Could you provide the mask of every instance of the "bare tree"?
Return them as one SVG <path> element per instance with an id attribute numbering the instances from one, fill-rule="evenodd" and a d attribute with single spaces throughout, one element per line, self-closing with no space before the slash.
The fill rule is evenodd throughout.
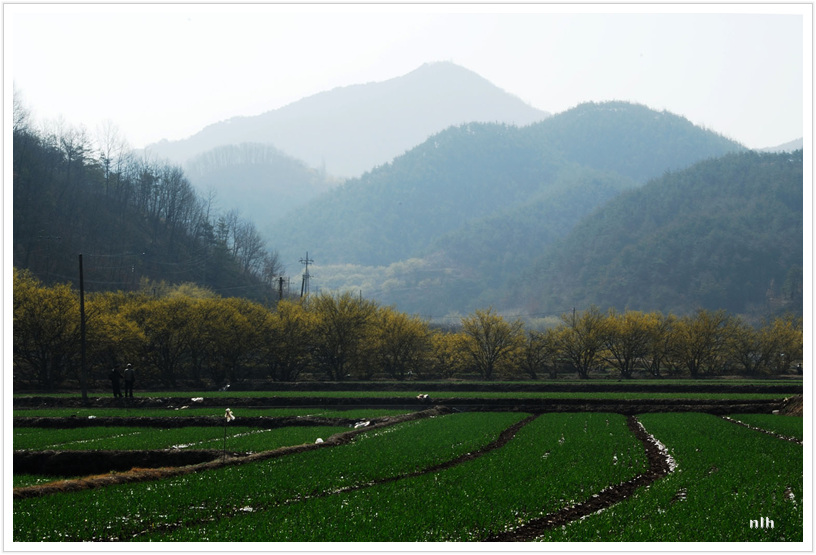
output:
<path id="1" fill-rule="evenodd" d="M 30 120 L 30 111 L 25 106 L 22 100 L 20 93 L 15 84 L 13 91 L 13 131 L 15 132 L 28 129 Z"/>
<path id="2" fill-rule="evenodd" d="M 262 271 L 263 267 L 264 259 L 266 255 L 265 242 L 261 237 L 254 224 L 248 220 L 241 220 L 234 230 L 233 237 L 233 242 L 234 252 L 241 265 L 242 270 L 246 273 L 254 273 Z"/>
<path id="3" fill-rule="evenodd" d="M 129 152 L 131 150 L 127 142 L 123 137 L 118 127 L 111 120 L 107 120 L 97 127 L 97 142 L 100 162 L 103 168 L 105 184 L 105 195 L 109 195 L 113 187 L 112 180 L 112 176 L 119 176 L 121 172 Z"/>

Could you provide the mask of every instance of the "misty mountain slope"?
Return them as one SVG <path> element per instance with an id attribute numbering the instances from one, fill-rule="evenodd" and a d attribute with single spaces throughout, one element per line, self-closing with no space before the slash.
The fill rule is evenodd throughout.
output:
<path id="1" fill-rule="evenodd" d="M 512 280 L 536 258 L 543 248 L 570 232 L 579 220 L 623 191 L 638 186 L 635 181 L 612 172 L 602 172 L 575 165 L 569 165 L 560 171 L 550 187 L 532 196 L 527 202 L 481 219 L 469 222 L 455 231 L 437 238 L 429 248 L 431 257 L 443 260 L 460 275 L 468 275 L 481 282 L 488 282 L 498 286 L 484 290 L 475 298 L 461 298 L 456 301 L 468 311 L 481 307 L 500 304 L 505 294 L 505 283 Z M 440 307 L 461 296 L 454 288 L 429 306 Z"/>
<path id="2" fill-rule="evenodd" d="M 777 146 L 763 148 L 758 150 L 762 152 L 790 152 L 803 149 L 803 137 Z"/>
<path id="3" fill-rule="evenodd" d="M 454 313 L 463 314 L 492 305 L 498 307 L 506 295 L 506 283 L 517 276 L 543 247 L 570 231 L 578 219 L 621 191 L 636 185 L 633 181 L 613 173 L 605 173 L 569 165 L 560 171 L 551 184 L 531 196 L 528 202 L 512 206 L 481 219 L 470 221 L 456 230 L 435 239 L 421 257 L 391 264 L 386 269 L 372 268 L 367 277 L 361 277 L 352 270 L 344 283 L 340 268 L 321 269 L 321 282 L 338 289 L 364 287 L 366 294 L 388 305 L 395 304 L 405 311 L 431 317 Z M 378 286 L 372 276 L 382 275 Z"/>
<path id="4" fill-rule="evenodd" d="M 388 264 L 414 255 L 440 235 L 454 230 L 472 219 L 484 217 L 502 208 L 523 202 L 555 178 L 563 162 L 523 139 L 516 127 L 494 124 L 469 124 L 445 130 L 392 162 L 345 183 L 304 206 L 302 210 L 281 220 L 273 229 L 279 251 L 289 258 L 292 247 L 297 252 L 308 250 L 321 263 L 346 263 L 372 265 Z"/>
<path id="5" fill-rule="evenodd" d="M 236 209 L 243 217 L 255 222 L 261 233 L 265 232 L 262 225 L 285 215 L 336 184 L 318 171 L 308 167 L 300 161 L 284 154 L 270 145 L 244 143 L 239 145 L 221 146 L 198 155 L 185 164 L 185 172 L 192 183 L 204 198 L 214 191 L 216 204 L 225 211 Z"/>
<path id="6" fill-rule="evenodd" d="M 288 260 L 307 250 L 321 263 L 341 263 L 383 265 L 426 253 L 434 240 L 473 221 L 485 218 L 509 207 L 524 204 L 553 185 L 561 171 L 571 165 L 604 172 L 614 171 L 631 180 L 659 175 L 670 168 L 682 167 L 698 160 L 744 148 L 732 141 L 722 140 L 714 133 L 693 126 L 687 127 L 682 118 L 658 113 L 633 104 L 616 103 L 612 118 L 606 104 L 587 104 L 570 110 L 580 115 L 561 114 L 524 128 L 491 124 L 471 124 L 447 129 L 388 164 L 346 183 L 303 207 L 300 213 L 286 217 L 273 227 L 276 248 Z M 637 150 L 637 159 L 647 160 L 645 169 L 626 161 Z M 585 149 L 578 146 L 579 137 L 586 137 Z M 480 254 L 484 249 L 477 244 L 471 249 Z M 575 130 L 566 123 L 577 121 Z M 597 124 L 590 115 L 598 112 Z M 548 127 L 550 121 L 556 122 L 552 130 Z M 575 213 L 572 224 L 580 217 Z M 498 242 L 508 242 L 499 236 Z"/>
<path id="7" fill-rule="evenodd" d="M 659 176 L 665 171 L 682 169 L 700 160 L 743 149 L 743 146 L 714 132 L 700 128 L 685 118 L 665 111 L 659 112 L 639 104 L 618 101 L 602 102 L 589 102 L 555 115 L 543 122 L 528 126 L 525 131 L 531 135 L 531 140 L 551 145 L 570 161 L 603 171 L 613 171 L 641 182 Z"/>
<path id="8" fill-rule="evenodd" d="M 570 234 L 547 250 L 525 275 L 515 294 L 515 301 L 537 312 L 558 311 L 573 306 L 583 309 L 592 304 L 628 309 L 686 313 L 696 308 L 725 309 L 739 314 L 785 309 L 801 313 L 803 230 L 803 151 L 779 154 L 739 153 L 701 162 L 686 170 L 670 173 L 636 190 L 624 193 L 581 222 Z"/>
<path id="9" fill-rule="evenodd" d="M 284 152 L 332 175 L 346 177 L 355 176 L 387 162 L 447 127 L 469 122 L 498 122 L 521 125 L 545 119 L 549 114 L 532 107 L 469 70 L 448 62 L 427 63 L 406 75 L 385 81 L 337 88 L 308 97 L 278 109 L 255 116 L 237 117 L 210 125 L 188 139 L 177 141 L 164 141 L 148 146 L 151 152 L 179 163 L 216 146 L 249 142 L 272 144 Z"/>

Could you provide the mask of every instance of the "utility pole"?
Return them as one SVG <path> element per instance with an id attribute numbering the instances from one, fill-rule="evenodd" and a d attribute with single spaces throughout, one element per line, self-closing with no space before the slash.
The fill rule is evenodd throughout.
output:
<path id="1" fill-rule="evenodd" d="M 315 262 L 309 258 L 307 251 L 305 260 L 304 258 L 299 259 L 301 263 L 305 265 L 305 271 L 303 275 L 302 280 L 301 297 L 308 296 L 309 292 L 309 281 L 310 277 L 309 270 L 309 264 Z"/>
<path id="2" fill-rule="evenodd" d="M 84 282 L 82 254 L 79 254 L 79 276 L 80 298 L 80 322 L 81 344 L 81 357 L 80 380 L 80 384 L 83 402 L 84 404 L 88 404 L 87 391 L 86 351 L 86 324 L 84 298 Z"/>
<path id="3" fill-rule="evenodd" d="M 280 276 L 278 280 L 279 290 L 279 301 L 282 300 L 283 296 L 283 291 L 284 277 Z"/>

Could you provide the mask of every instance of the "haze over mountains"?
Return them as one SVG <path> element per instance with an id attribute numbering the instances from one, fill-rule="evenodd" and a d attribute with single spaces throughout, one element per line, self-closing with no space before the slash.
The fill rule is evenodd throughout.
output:
<path id="1" fill-rule="evenodd" d="M 145 148 L 150 155 L 182 165 L 194 186 L 204 194 L 215 193 L 219 206 L 224 210 L 235 209 L 258 224 L 259 230 L 271 240 L 268 230 L 271 222 L 348 177 L 358 176 L 420 144 L 431 135 L 451 126 L 469 122 L 497 122 L 522 125 L 545 119 L 549 114 L 530 106 L 469 70 L 449 62 L 428 63 L 403 76 L 385 81 L 338 88 L 311 96 L 278 109 L 255 116 L 237 117 L 210 125 L 185 140 L 159 142 Z"/>
<path id="2" fill-rule="evenodd" d="M 278 109 L 255 116 L 237 117 L 210 125 L 188 139 L 155 143 L 146 148 L 151 153 L 181 164 L 197 155 L 219 146 L 246 143 L 271 144 L 286 154 L 336 177 L 353 177 L 389 161 L 446 127 L 468 122 L 499 122 L 523 125 L 546 118 L 549 114 L 530 106 L 471 71 L 450 62 L 427 63 L 406 75 L 385 81 L 337 88 L 308 97 Z"/>
<path id="3" fill-rule="evenodd" d="M 732 282 L 729 295 L 674 293 L 604 297 L 604 291 L 566 293 L 534 278 L 547 273 L 553 282 L 570 284 L 575 268 L 560 270 L 553 260 L 581 259 L 588 267 L 608 268 L 608 263 L 584 257 L 601 238 L 574 239 L 584 221 L 603 220 L 607 203 L 671 172 L 681 172 L 696 163 L 747 150 L 741 145 L 674 114 L 624 102 L 587 103 L 553 116 L 528 106 L 468 70 L 449 63 L 433 63 L 395 79 L 327 91 L 265 114 L 213 124 L 185 141 L 152 145 L 151 151 L 183 161 L 194 185 L 217 191 L 222 206 L 234 201 L 244 215 L 252 218 L 292 275 L 299 271 L 297 262 L 308 250 L 317 287 L 329 290 L 356 290 L 402 310 L 437 317 L 491 305 L 500 309 L 553 314 L 569 303 L 636 304 L 638 308 L 678 310 L 684 303 L 751 311 L 764 302 L 755 292 L 769 283 L 749 286 L 751 299 L 732 297 L 737 287 L 724 269 L 697 268 L 714 276 L 710 280 Z M 791 260 L 797 258 L 795 241 L 782 257 L 786 262 L 761 279 L 790 283 Z M 618 248 L 627 249 L 625 223 L 619 228 L 597 231 Z M 707 230 L 683 227 L 684 241 L 705 242 Z M 740 201 L 771 210 L 783 210 L 791 207 L 742 197 Z M 797 141 L 767 150 L 787 151 L 797 147 Z M 705 253 L 697 253 L 694 264 L 706 266 Z M 802 187 L 787 174 L 785 187 Z M 646 269 L 626 267 L 629 277 Z M 331 175 L 355 176 L 342 182 Z M 801 222 L 794 214 L 784 221 Z M 685 207 L 684 198 L 672 201 Z M 612 283 L 596 276 L 594 282 Z M 720 255 L 711 264 L 724 263 Z"/>
<path id="4" fill-rule="evenodd" d="M 766 196 L 781 189 L 787 197 L 802 189 L 801 175 L 787 171 L 758 173 L 764 181 L 744 190 L 734 176 L 751 175 L 750 166 L 735 171 L 733 159 L 721 167 L 709 165 L 707 179 L 693 178 L 695 188 L 662 190 L 661 181 L 702 161 L 722 158 L 729 153 L 747 152 L 743 146 L 675 115 L 624 102 L 588 103 L 524 128 L 494 124 L 468 124 L 447 129 L 388 164 L 347 182 L 305 205 L 302 213 L 283 218 L 272 231 L 284 260 L 296 259 L 298 245 L 307 245 L 320 285 L 330 289 L 353 289 L 409 312 L 439 317 L 489 306 L 525 314 L 558 314 L 569 302 L 641 309 L 678 310 L 686 302 L 689 310 L 700 306 L 745 311 L 764 304 L 767 287 L 787 281 L 801 252 L 801 206 Z M 636 258 L 637 265 L 618 261 L 612 274 L 602 281 L 590 268 L 611 268 L 604 258 L 663 232 L 663 227 L 684 219 L 705 224 L 678 227 L 678 242 L 707 245 L 695 250 L 693 261 L 664 253 Z M 634 233 L 626 228 L 632 216 L 611 216 L 608 206 L 626 190 L 639 190 L 647 181 L 668 206 L 652 224 Z M 605 295 L 624 268 L 628 287 L 639 282 L 631 276 L 651 275 L 658 260 L 667 276 L 683 275 L 706 283 L 689 292 L 660 290 L 657 279 L 650 295 Z M 605 287 L 590 293 L 549 292 L 553 281 L 575 288 L 588 286 L 577 276 L 590 275 Z M 619 223 L 575 239 L 572 232 L 592 218 Z M 776 246 L 778 252 L 763 248 L 729 249 L 728 245 L 755 234 L 754 243 Z M 749 288 L 738 284 L 753 263 L 762 268 Z M 786 224 L 744 230 L 751 218 Z M 560 267 L 546 262 L 552 257 L 562 261 L 581 260 L 580 271 L 563 261 Z M 704 201 L 707 185 L 724 195 Z M 713 223 L 720 228 L 720 243 L 710 241 Z M 603 240 L 618 250 L 611 252 L 593 248 Z M 701 217 L 714 207 L 720 208 L 710 220 Z M 707 249 L 717 247 L 717 256 L 707 257 Z M 546 269 L 551 279 L 534 279 Z M 743 204 L 756 212 L 733 210 Z M 772 164 L 771 154 L 757 165 Z M 672 206 L 683 212 L 670 218 Z M 741 262 L 728 260 L 731 251 Z M 730 228 L 742 230 L 732 236 Z"/>
<path id="5" fill-rule="evenodd" d="M 213 124 L 187 140 L 150 146 L 149 153 L 176 161 L 202 196 L 215 195 L 218 210 L 235 209 L 253 221 L 292 279 L 293 290 L 300 288 L 300 259 L 309 252 L 313 290 L 351 290 L 405 312 L 442 320 L 490 306 L 508 314 L 545 317 L 594 304 L 607 308 L 690 312 L 697 308 L 724 309 L 758 318 L 779 311 L 802 312 L 802 163 L 801 139 L 760 154 L 678 115 L 627 102 L 589 102 L 552 116 L 530 107 L 466 69 L 447 63 L 434 63 L 396 79 L 328 91 L 265 114 Z"/>

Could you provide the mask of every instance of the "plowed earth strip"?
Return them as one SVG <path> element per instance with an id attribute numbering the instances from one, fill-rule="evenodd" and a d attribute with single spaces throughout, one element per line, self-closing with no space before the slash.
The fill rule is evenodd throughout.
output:
<path id="1" fill-rule="evenodd" d="M 639 488 L 646 486 L 663 477 L 673 470 L 674 462 L 658 441 L 646 431 L 634 416 L 628 416 L 627 425 L 635 437 L 643 443 L 650 466 L 647 471 L 630 480 L 608 488 L 595 495 L 591 499 L 532 520 L 525 524 L 512 530 L 494 535 L 486 539 L 487 542 L 515 542 L 530 541 L 540 536 L 547 530 L 564 525 L 610 507 L 628 498 Z"/>

